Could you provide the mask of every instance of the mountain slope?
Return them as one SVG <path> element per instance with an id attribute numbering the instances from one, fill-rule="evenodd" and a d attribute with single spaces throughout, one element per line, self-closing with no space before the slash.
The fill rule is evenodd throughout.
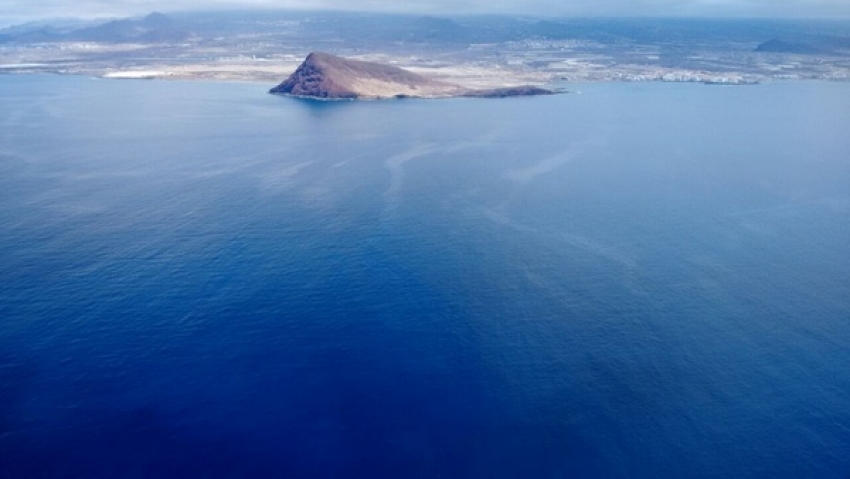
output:
<path id="1" fill-rule="evenodd" d="M 370 62 L 346 59 L 325 53 L 312 52 L 305 60 L 285 81 L 270 90 L 270 93 L 325 99 L 368 99 L 414 97 L 425 98 L 456 97 L 500 97 L 550 94 L 554 92 L 542 88 L 530 86 L 509 87 L 490 90 L 478 90 L 470 89 L 454 84 L 433 79 L 393 66 Z"/>
<path id="2" fill-rule="evenodd" d="M 410 96 L 424 97 L 445 96 L 460 91 L 461 87 L 431 79 L 393 66 L 369 62 L 346 59 L 325 53 L 315 52 L 310 54 L 292 75 L 269 92 L 311 97 L 334 99 L 379 98 Z"/>

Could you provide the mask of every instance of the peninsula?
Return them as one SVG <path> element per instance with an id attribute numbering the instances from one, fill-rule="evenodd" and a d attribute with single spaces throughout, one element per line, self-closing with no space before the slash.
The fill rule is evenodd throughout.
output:
<path id="1" fill-rule="evenodd" d="M 398 67 L 372 62 L 348 59 L 321 52 L 314 52 L 309 54 L 300 66 L 284 81 L 269 91 L 274 94 L 282 94 L 300 97 L 326 99 L 361 99 L 475 97 L 488 98 L 555 94 L 551 90 L 529 85 L 488 89 L 472 89 L 455 84 L 430 78 Z"/>

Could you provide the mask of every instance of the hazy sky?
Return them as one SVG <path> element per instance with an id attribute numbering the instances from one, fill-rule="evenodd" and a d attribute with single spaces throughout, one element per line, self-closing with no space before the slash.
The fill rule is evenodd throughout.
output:
<path id="1" fill-rule="evenodd" d="M 850 0 L 406 0 L 226 0 L 0 0 L 0 25 L 42 18 L 69 17 L 95 18 L 99 17 L 140 15 L 154 10 L 163 11 L 233 8 L 281 8 L 367 10 L 437 14 L 482 13 L 521 13 L 533 15 L 635 15 L 656 16 L 677 15 L 712 16 L 763 16 L 850 17 Z"/>

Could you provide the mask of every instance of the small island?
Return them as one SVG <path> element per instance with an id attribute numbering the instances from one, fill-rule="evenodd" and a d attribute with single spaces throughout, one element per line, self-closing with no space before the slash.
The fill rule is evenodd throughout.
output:
<path id="1" fill-rule="evenodd" d="M 271 89 L 269 93 L 308 98 L 345 100 L 399 98 L 444 98 L 459 97 L 498 98 L 518 96 L 549 95 L 557 92 L 539 87 L 527 85 L 488 89 L 473 89 L 427 77 L 398 67 L 371 62 L 348 59 L 321 52 L 314 52 L 309 54 L 300 66 L 285 80 L 277 86 Z"/>

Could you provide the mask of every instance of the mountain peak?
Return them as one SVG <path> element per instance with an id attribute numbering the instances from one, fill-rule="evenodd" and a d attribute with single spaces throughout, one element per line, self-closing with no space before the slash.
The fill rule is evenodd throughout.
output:
<path id="1" fill-rule="evenodd" d="M 271 93 L 280 93 L 308 97 L 333 99 L 384 98 L 408 96 L 447 96 L 460 89 L 457 85 L 441 82 L 394 66 L 365 61 L 348 59 L 322 52 L 311 52 L 292 75 L 279 85 L 271 90 Z"/>
<path id="2" fill-rule="evenodd" d="M 322 52 L 311 52 L 305 59 L 295 72 L 280 84 L 270 90 L 270 93 L 285 94 L 294 96 L 327 99 L 370 99 L 412 97 L 429 98 L 468 96 L 473 97 L 499 97 L 550 94 L 549 90 L 528 86 L 501 88 L 490 90 L 473 90 L 454 84 L 434 79 L 394 66 L 359 60 L 348 59 Z"/>
<path id="3" fill-rule="evenodd" d="M 172 24 L 172 20 L 167 16 L 159 12 L 152 12 L 146 16 L 142 19 L 142 23 L 146 26 L 153 28 L 157 28 L 169 26 Z"/>

